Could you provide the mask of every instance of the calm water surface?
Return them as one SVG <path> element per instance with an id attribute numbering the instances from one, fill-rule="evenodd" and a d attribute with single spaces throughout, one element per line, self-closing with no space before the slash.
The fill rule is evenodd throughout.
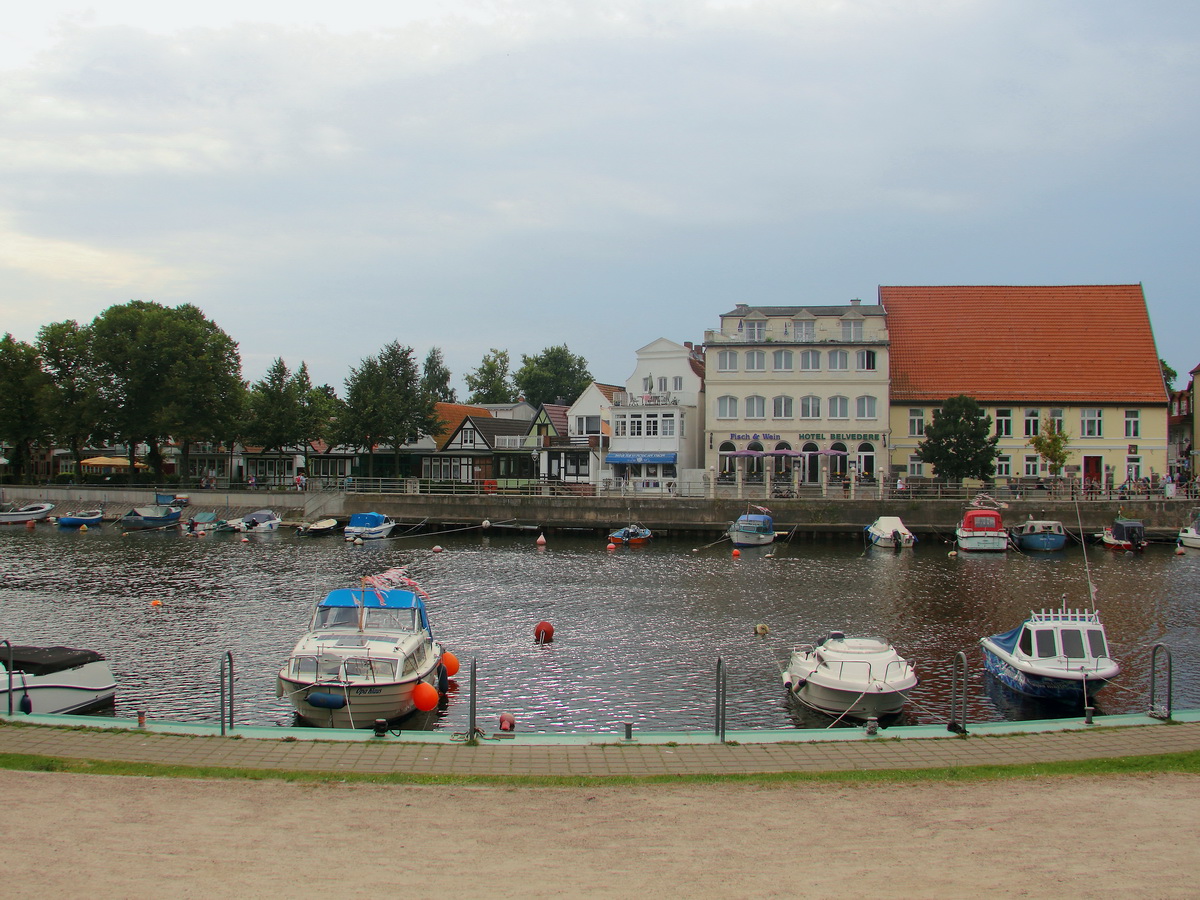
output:
<path id="1" fill-rule="evenodd" d="M 464 662 L 459 689 L 425 726 L 462 732 L 468 717 L 467 665 L 475 657 L 479 667 L 479 724 L 492 731 L 500 712 L 512 712 L 523 732 L 618 731 L 625 721 L 639 730 L 709 730 L 713 726 L 716 659 L 728 663 L 728 729 L 819 727 L 831 720 L 790 707 L 778 677 L 793 644 L 813 641 L 831 630 L 889 637 L 922 677 L 903 720 L 907 725 L 947 721 L 952 658 L 962 649 L 971 663 L 968 708 L 971 721 L 1042 717 L 1056 712 L 1004 694 L 983 673 L 978 638 L 1014 627 L 1034 608 L 1087 605 L 1087 561 L 1121 678 L 1100 695 L 1102 713 L 1142 712 L 1148 707 L 1150 647 L 1161 641 L 1173 650 L 1175 708 L 1200 708 L 1200 550 L 1175 556 L 1173 545 L 1157 545 L 1141 556 L 1111 554 L 1094 547 L 1041 556 L 946 554 L 949 547 L 932 539 L 900 554 L 867 550 L 853 541 L 800 541 L 732 556 L 727 542 L 703 549 L 701 539 L 658 539 L 652 546 L 606 551 L 604 538 L 551 535 L 542 549 L 531 533 L 422 535 L 355 547 L 335 537 L 214 535 L 199 540 L 167 532 L 123 535 L 112 525 L 80 534 L 43 525 L 35 529 L 0 526 L 0 637 L 27 644 L 64 644 L 96 649 L 108 655 L 118 679 L 117 715 L 196 721 L 217 720 L 220 659 L 233 651 L 239 724 L 292 725 L 290 706 L 274 697 L 274 678 L 323 593 L 394 565 L 405 565 L 432 597 L 428 607 L 435 634 Z M 532 628 L 542 619 L 554 624 L 554 643 L 535 645 Z M 764 638 L 754 633 L 760 622 L 771 630 Z"/>

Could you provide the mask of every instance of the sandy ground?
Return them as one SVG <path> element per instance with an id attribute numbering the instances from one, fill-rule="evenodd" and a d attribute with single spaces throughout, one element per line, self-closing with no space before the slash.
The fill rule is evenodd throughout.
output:
<path id="1" fill-rule="evenodd" d="M 840 896 L 941 898 L 973 895 L 1047 897 L 1200 897 L 1200 777 L 1183 775 L 1047 779 L 968 784 L 854 785 L 703 785 L 565 788 L 327 785 L 135 778 L 0 771 L 3 835 L 0 845 L 0 888 L 6 898 L 89 897 L 560 897 L 787 897 Z"/>

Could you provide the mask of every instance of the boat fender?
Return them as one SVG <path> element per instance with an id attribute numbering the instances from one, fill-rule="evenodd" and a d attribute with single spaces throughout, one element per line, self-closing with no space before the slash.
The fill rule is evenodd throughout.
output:
<path id="1" fill-rule="evenodd" d="M 346 704 L 346 700 L 345 695 L 327 692 L 314 691 L 309 693 L 305 699 L 310 705 L 318 708 L 334 710 L 344 708 Z"/>

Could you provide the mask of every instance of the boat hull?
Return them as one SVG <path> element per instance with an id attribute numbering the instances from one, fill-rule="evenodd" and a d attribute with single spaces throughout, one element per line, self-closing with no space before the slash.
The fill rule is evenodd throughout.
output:
<path id="1" fill-rule="evenodd" d="M 12 674 L 12 701 L 14 711 L 20 710 L 24 698 L 28 697 L 31 714 L 71 714 L 109 705 L 114 701 L 116 684 L 108 661 L 99 660 L 78 667 L 44 675 L 27 675 L 18 671 Z M 7 712 L 9 696 L 9 677 L 7 671 L 0 671 L 0 712 Z"/>

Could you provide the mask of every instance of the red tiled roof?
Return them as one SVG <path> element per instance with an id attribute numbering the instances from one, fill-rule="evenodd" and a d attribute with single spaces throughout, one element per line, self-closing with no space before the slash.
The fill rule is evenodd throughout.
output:
<path id="1" fill-rule="evenodd" d="M 1167 394 L 1141 285 L 1076 285 L 1062 286 L 879 286 L 879 303 L 886 308 L 890 348 L 891 402 L 941 402 L 960 393 L 982 402 L 1167 404 Z"/>

